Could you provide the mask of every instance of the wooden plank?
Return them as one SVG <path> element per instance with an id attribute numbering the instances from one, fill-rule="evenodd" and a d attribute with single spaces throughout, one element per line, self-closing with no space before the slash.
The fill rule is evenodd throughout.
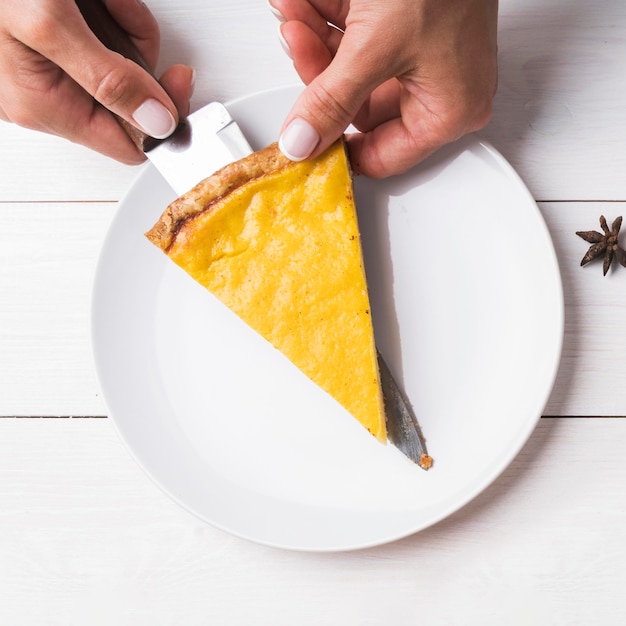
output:
<path id="1" fill-rule="evenodd" d="M 626 517 L 625 420 L 543 420 L 520 455 L 491 487 L 454 516 L 416 535 L 384 547 L 343 554 L 310 554 L 275 550 L 241 540 L 208 526 L 177 506 L 148 479 L 126 453 L 109 420 L 4 420 L 0 420 L 0 560 L 0 623 L 24 626 L 101 624 L 236 625 L 257 623 L 278 626 L 300 624 L 414 625 L 416 617 L 431 625 L 574 624 L 619 624 L 624 614 L 623 588 L 626 583 L 626 546 L 622 540 Z"/>
<path id="2" fill-rule="evenodd" d="M 492 122 L 482 134 L 498 147 L 525 180 L 535 198 L 542 200 L 626 200 L 626 177 L 617 174 L 626 170 L 626 126 L 623 122 L 623 112 L 626 106 L 626 86 L 623 80 L 623 60 L 626 56 L 626 5 L 620 0 L 595 0 L 591 2 L 546 2 L 542 0 L 501 0 L 499 30 L 499 85 Z"/>
<path id="3" fill-rule="evenodd" d="M 101 415 L 106 413 L 93 372 L 89 338 L 89 315 L 91 282 L 100 245 L 115 207 L 112 203 L 0 204 L 0 294 L 0 415 Z M 600 261 L 580 269 L 579 263 L 588 245 L 574 234 L 576 230 L 596 229 L 601 212 L 610 220 L 620 214 L 626 215 L 626 203 L 542 203 L 541 207 L 555 244 L 563 278 L 565 301 L 565 335 L 562 363 L 553 392 L 545 410 L 546 415 L 626 415 L 626 388 L 623 384 L 626 374 L 626 338 L 622 322 L 626 315 L 626 269 L 618 266 L 603 278 Z M 29 214 L 29 231 L 24 231 L 24 212 Z"/>
<path id="4" fill-rule="evenodd" d="M 626 203 L 590 203 L 541 203 L 541 208 L 555 245 L 559 262 L 563 285 L 565 304 L 565 335 L 560 370 L 551 396 L 544 413 L 550 415 L 626 415 L 626 365 L 622 355 L 626 354 L 626 338 L 623 321 L 626 317 L 626 269 L 615 263 L 607 276 L 603 276 L 601 259 L 581 268 L 579 263 L 590 245 L 575 234 L 578 230 L 600 230 L 598 218 L 602 214 L 611 222 L 619 215 L 626 215 Z M 621 238 L 622 245 L 626 247 L 626 231 Z M 532 254 L 532 242 L 529 242 L 529 254 Z"/>
<path id="5" fill-rule="evenodd" d="M 74 201 L 105 200 L 114 201 L 122 197 L 134 178 L 139 172 L 139 168 L 122 165 L 78 145 L 72 144 L 63 139 L 0 122 L 0 169 L 6 175 L 0 176 L 0 201 L 9 202 L 38 201 Z"/>
<path id="6" fill-rule="evenodd" d="M 90 291 L 99 249 L 115 207 L 113 203 L 27 204 L 0 204 L 0 219 L 3 226 L 0 235 L 0 415 L 100 415 L 105 413 L 93 370 L 89 334 Z"/>

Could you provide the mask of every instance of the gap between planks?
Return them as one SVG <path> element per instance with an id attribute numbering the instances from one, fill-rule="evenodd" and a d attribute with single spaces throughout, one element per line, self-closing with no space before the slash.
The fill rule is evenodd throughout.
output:
<path id="1" fill-rule="evenodd" d="M 108 415 L 0 415 L 0 419 L 108 419 Z M 626 415 L 543 415 L 540 419 L 626 419 Z"/>
<path id="2" fill-rule="evenodd" d="M 104 415 L 46 415 L 42 416 L 38 415 L 0 415 L 0 419 L 108 419 L 108 416 Z"/>

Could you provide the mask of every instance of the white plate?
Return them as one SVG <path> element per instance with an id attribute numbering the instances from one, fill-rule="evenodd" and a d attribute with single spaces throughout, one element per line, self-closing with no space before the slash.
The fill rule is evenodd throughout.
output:
<path id="1" fill-rule="evenodd" d="M 179 503 L 214 526 L 264 544 L 303 550 L 345 550 L 385 543 L 419 531 L 453 513 L 487 487 L 516 455 L 533 430 L 551 391 L 559 362 L 563 328 L 563 307 L 560 277 L 551 239 L 537 206 L 515 172 L 491 146 L 472 136 L 444 149 L 405 176 L 381 181 L 355 180 L 377 343 L 415 407 L 436 464 L 428 473 L 411 464 L 394 447 L 380 445 L 357 422 L 143 237 L 173 197 L 173 192 L 152 167 L 145 168 L 120 204 L 102 250 L 95 280 L 92 317 L 92 337 L 97 371 L 109 413 L 130 450 L 152 478 Z M 230 103 L 229 108 L 257 149 L 272 141 L 298 90 L 293 87 L 255 95 Z"/>

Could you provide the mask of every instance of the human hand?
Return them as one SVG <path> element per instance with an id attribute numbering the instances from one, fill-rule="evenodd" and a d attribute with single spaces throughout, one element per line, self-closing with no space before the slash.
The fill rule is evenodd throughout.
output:
<path id="1" fill-rule="evenodd" d="M 111 114 L 113 112 L 153 137 L 162 138 L 172 133 L 178 123 L 178 114 L 187 115 L 193 84 L 193 69 L 182 65 L 173 66 L 164 73 L 159 83 L 137 64 L 109 50 L 98 41 L 85 22 L 74 0 L 0 0 L 0 119 L 33 129 L 64 137 L 128 164 L 136 164 L 145 160 L 145 156 L 131 141 Z M 143 2 L 136 0 L 104 0 L 109 11 L 118 23 L 128 34 L 149 67 L 155 68 L 159 50 L 159 30 L 156 21 Z"/>
<path id="2" fill-rule="evenodd" d="M 489 121 L 497 83 L 497 0 L 269 0 L 274 12 L 281 21 L 280 34 L 297 72 L 307 86 L 294 105 L 282 128 L 279 143 L 284 153 L 295 160 L 316 156 L 341 135 L 351 122 L 361 132 L 348 136 L 350 155 L 354 171 L 378 178 L 402 173 L 442 146 L 484 126 Z"/>

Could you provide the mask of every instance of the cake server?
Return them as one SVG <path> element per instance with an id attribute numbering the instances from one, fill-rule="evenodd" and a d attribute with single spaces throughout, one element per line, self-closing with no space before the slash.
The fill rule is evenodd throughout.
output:
<path id="1" fill-rule="evenodd" d="M 137 147 L 143 152 L 178 195 L 182 195 L 202 180 L 222 167 L 251 153 L 252 149 L 240 129 L 223 104 L 213 101 L 181 120 L 177 128 L 171 136 L 163 140 L 154 139 L 117 115 L 117 120 Z M 378 353 L 379 369 L 384 398 L 388 438 L 407 457 L 424 469 L 429 469 L 432 463 L 417 420 L 410 404 L 398 386 L 382 356 Z M 75 0 L 87 24 L 104 45 L 137 63 L 152 75 L 152 71 L 145 62 L 126 33 L 117 23 L 101 0 Z"/>
<path id="2" fill-rule="evenodd" d="M 173 134 L 165 140 L 154 139 L 124 119 L 116 115 L 117 120 L 130 138 L 155 166 L 178 195 L 182 195 L 200 181 L 227 164 L 249 154 L 252 150 L 240 129 L 232 119 L 224 105 L 213 101 L 187 117 L 182 119 Z M 97 37 L 106 47 L 119 53 L 135 62 L 153 76 L 152 72 L 126 33 L 117 23 L 101 0 L 75 0 L 86 22 Z"/>

